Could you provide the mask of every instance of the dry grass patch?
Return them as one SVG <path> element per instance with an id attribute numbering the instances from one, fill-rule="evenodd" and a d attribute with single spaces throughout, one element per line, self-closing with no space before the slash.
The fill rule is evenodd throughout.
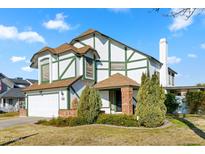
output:
<path id="1" fill-rule="evenodd" d="M 0 132 L 1 141 L 8 141 L 12 138 L 16 138 L 26 136 L 32 134 L 39 133 L 33 136 L 11 144 L 12 145 L 108 145 L 168 145 L 205 145 L 205 140 L 196 135 L 191 129 L 185 126 L 183 127 L 177 123 L 171 126 L 166 128 L 156 129 L 134 129 L 113 127 L 101 125 L 89 125 L 73 127 L 57 127 L 37 125 L 26 125 L 5 129 Z"/>
<path id="2" fill-rule="evenodd" d="M 6 113 L 0 113 L 0 120 L 11 118 L 19 116 L 19 112 L 10 112 Z"/>

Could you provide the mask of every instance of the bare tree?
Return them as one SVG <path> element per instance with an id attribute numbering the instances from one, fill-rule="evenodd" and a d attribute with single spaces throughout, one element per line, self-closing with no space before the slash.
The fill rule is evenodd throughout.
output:
<path id="1" fill-rule="evenodd" d="M 194 15 L 198 15 L 204 13 L 205 13 L 205 8 L 181 8 L 177 9 L 171 9 L 170 12 L 169 12 L 165 14 L 161 14 L 164 16 L 176 18 L 174 17 L 182 16 L 186 18 L 184 19 L 188 19 L 187 20 Z M 152 10 L 158 13 L 160 13 L 161 8 L 160 10 L 160 8 L 156 8 Z"/>

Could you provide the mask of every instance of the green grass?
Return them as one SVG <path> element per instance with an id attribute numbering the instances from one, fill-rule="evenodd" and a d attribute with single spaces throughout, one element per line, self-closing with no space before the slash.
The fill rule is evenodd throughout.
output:
<path id="1" fill-rule="evenodd" d="M 9 145 L 40 145 L 38 146 L 47 145 L 90 145 L 103 145 L 107 146 L 116 145 L 153 145 L 160 146 L 158 145 L 179 146 L 205 146 L 205 140 L 194 133 L 195 132 L 181 122 L 173 118 L 168 116 L 168 120 L 170 120 L 172 124 L 171 126 L 162 128 L 133 128 L 124 128 L 115 126 L 97 125 L 87 125 L 72 127 L 58 127 L 39 125 L 33 124 L 16 126 L 1 130 L 0 133 L 0 144 L 22 137 L 31 135 L 36 133 L 36 135 L 29 137 L 11 144 Z M 196 126 L 203 129 L 203 124 L 199 121 L 204 120 L 198 117 L 194 117 L 189 119 L 192 123 L 200 123 Z"/>
<path id="2" fill-rule="evenodd" d="M 10 112 L 6 113 L 0 113 L 0 119 L 9 118 L 7 117 L 12 117 L 19 116 L 19 112 Z"/>

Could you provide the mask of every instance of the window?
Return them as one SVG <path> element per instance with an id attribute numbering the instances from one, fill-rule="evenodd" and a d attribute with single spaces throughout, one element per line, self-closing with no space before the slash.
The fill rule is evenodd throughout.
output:
<path id="1" fill-rule="evenodd" d="M 94 77 L 94 67 L 93 60 L 89 58 L 87 58 L 85 59 L 86 63 L 85 66 L 86 64 L 86 77 L 89 78 L 93 79 Z"/>
<path id="2" fill-rule="evenodd" d="M 3 107 L 6 107 L 6 99 L 3 99 Z"/>
<path id="3" fill-rule="evenodd" d="M 9 105 L 12 105 L 13 104 L 13 100 L 11 99 L 9 99 L 8 102 Z"/>
<path id="4" fill-rule="evenodd" d="M 125 69 L 125 63 L 123 62 L 111 62 L 111 69 L 120 70 Z"/>
<path id="5" fill-rule="evenodd" d="M 174 87 L 174 74 L 172 72 L 172 84 Z"/>
<path id="6" fill-rule="evenodd" d="M 45 64 L 41 65 L 41 81 L 44 82 L 49 82 L 49 64 Z"/>

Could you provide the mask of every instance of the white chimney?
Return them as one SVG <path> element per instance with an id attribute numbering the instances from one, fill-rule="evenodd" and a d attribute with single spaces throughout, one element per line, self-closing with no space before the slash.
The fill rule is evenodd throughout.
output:
<path id="1" fill-rule="evenodd" d="M 160 83 L 163 87 L 167 87 L 168 85 L 168 60 L 167 62 L 168 56 L 168 43 L 166 39 L 167 38 L 162 38 L 161 40 L 160 38 L 159 47 L 159 59 L 162 64 L 163 64 L 160 70 Z"/>

